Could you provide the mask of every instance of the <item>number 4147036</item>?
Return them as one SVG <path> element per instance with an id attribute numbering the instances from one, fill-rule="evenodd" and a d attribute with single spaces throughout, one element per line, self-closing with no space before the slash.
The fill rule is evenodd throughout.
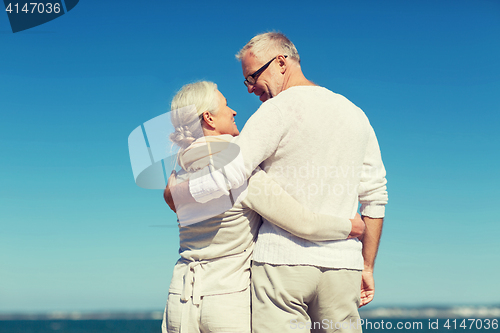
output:
<path id="1" fill-rule="evenodd" d="M 10 2 L 6 8 L 6 11 L 10 13 L 15 12 L 16 14 L 20 12 L 23 13 L 37 13 L 41 14 L 46 13 L 48 14 L 53 13 L 60 13 L 61 9 L 60 3 L 53 3 L 55 4 L 49 3 L 25 3 L 23 7 L 19 10 L 19 3 L 12 4 Z"/>
<path id="2" fill-rule="evenodd" d="M 458 326 L 458 328 L 467 329 L 471 330 L 472 329 L 478 329 L 476 330 L 485 329 L 498 329 L 498 319 L 465 319 L 461 320 L 454 319 L 452 320 L 448 319 L 443 326 L 448 329 L 452 329 L 456 330 Z"/>

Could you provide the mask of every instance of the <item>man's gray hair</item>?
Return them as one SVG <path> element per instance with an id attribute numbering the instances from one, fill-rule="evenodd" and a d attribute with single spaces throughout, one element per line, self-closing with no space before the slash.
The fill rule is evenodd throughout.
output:
<path id="1" fill-rule="evenodd" d="M 219 103 L 219 99 L 217 95 L 217 84 L 207 81 L 200 81 L 194 83 L 188 84 L 182 87 L 180 91 L 175 95 L 171 103 L 171 121 L 176 131 L 170 134 L 170 140 L 175 144 L 182 148 L 186 148 L 197 139 L 203 136 L 202 125 L 202 115 L 206 110 L 215 115 L 218 111 Z"/>
<path id="2" fill-rule="evenodd" d="M 287 55 L 289 59 L 293 59 L 300 65 L 300 57 L 294 44 L 283 34 L 279 32 L 267 32 L 255 36 L 236 54 L 236 58 L 241 61 L 245 54 L 249 51 L 261 61 L 268 61 L 271 57 L 279 55 Z"/>

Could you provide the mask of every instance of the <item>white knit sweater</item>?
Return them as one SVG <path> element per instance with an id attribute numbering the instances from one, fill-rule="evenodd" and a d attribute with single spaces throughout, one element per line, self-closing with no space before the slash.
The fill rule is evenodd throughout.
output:
<path id="1" fill-rule="evenodd" d="M 360 202 L 362 215 L 377 218 L 383 218 L 387 201 L 385 171 L 375 134 L 365 114 L 346 98 L 319 86 L 298 86 L 289 88 L 263 104 L 248 121 L 236 142 L 241 148 L 247 177 L 259 165 L 294 198 L 312 211 L 344 217 L 353 218 Z M 312 242 L 297 237 L 265 221 L 260 230 L 253 260 L 272 264 L 307 265 L 336 268 L 363 269 L 362 244 L 356 239 L 338 241 Z M 201 178 L 190 180 L 190 189 L 196 200 L 201 201 L 200 195 L 222 191 L 217 188 L 208 188 Z M 197 192 L 196 188 L 204 188 Z"/>

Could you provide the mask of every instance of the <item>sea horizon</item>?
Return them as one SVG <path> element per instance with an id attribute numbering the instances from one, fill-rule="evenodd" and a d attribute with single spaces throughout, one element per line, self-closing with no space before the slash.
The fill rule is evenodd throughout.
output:
<path id="1" fill-rule="evenodd" d="M 395 306 L 384 305 L 362 308 L 359 311 L 362 318 L 454 318 L 500 318 L 500 304 L 490 304 L 486 305 L 393 305 Z M 62 311 L 0 311 L 0 321 L 17 320 L 161 320 L 163 316 L 163 309 L 152 309 L 150 310 L 84 310 Z"/>

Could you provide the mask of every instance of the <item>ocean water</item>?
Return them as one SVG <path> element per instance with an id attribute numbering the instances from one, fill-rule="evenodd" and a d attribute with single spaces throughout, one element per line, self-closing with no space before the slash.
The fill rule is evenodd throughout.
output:
<path id="1" fill-rule="evenodd" d="M 161 333 L 161 320 L 7 320 L 5 321 L 0 321 L 0 333 Z"/>
<path id="2" fill-rule="evenodd" d="M 161 333 L 161 320 L 6 320 L 0 322 L 0 333 L 154 333 Z M 499 319 L 462 319 L 442 319 L 417 319 L 413 318 L 409 319 L 392 319 L 375 318 L 365 320 L 362 326 L 363 332 L 370 333 L 389 331 L 399 332 L 442 333 L 446 332 L 451 333 L 474 333 L 483 332 L 500 333 L 500 329 L 498 326 Z M 290 326 L 293 332 L 302 332 L 306 331 L 306 327 L 300 323 Z M 325 322 L 320 324 L 325 328 L 333 323 Z"/>

